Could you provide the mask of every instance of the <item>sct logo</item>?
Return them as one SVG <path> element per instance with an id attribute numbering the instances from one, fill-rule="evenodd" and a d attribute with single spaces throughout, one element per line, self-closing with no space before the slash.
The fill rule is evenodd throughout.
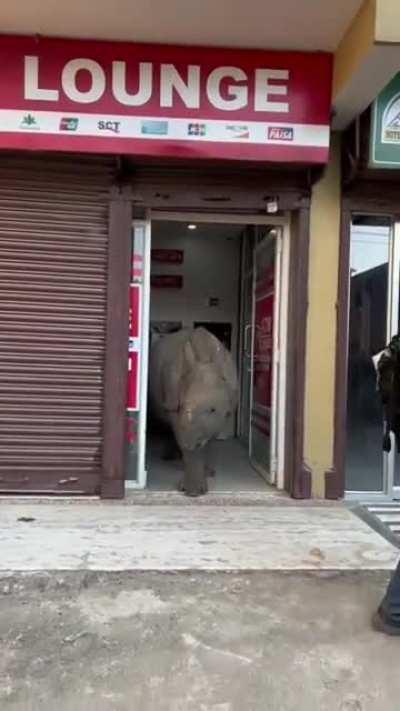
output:
<path id="1" fill-rule="evenodd" d="M 291 142 L 294 138 L 294 129 L 290 127 L 273 127 L 269 126 L 268 129 L 268 139 L 271 140 L 282 141 L 286 141 Z"/>
<path id="2" fill-rule="evenodd" d="M 98 129 L 102 131 L 110 131 L 116 134 L 120 134 L 120 122 L 116 121 L 109 120 L 105 121 L 106 120 L 102 120 L 98 122 Z"/>

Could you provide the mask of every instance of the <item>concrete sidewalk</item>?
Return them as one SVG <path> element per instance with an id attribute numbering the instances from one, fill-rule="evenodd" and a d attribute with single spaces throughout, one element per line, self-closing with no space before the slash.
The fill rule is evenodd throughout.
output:
<path id="1" fill-rule="evenodd" d="M 380 572 L 334 573 L 255 572 L 249 573 L 92 573 L 78 571 L 67 573 L 22 574 L 0 578 L 0 711 L 398 711 L 400 694 L 399 661 L 400 641 L 374 633 L 370 627 L 370 617 L 387 583 L 387 574 Z"/>
<path id="2" fill-rule="evenodd" d="M 1 544 L 0 571 L 90 570 L 103 571 L 146 570 L 169 571 L 200 570 L 391 570 L 396 562 L 399 551 L 343 506 L 248 506 L 242 507 L 202 506 L 130 506 L 100 502 L 96 505 L 84 502 L 70 503 L 8 503 L 3 500 L 0 504 L 0 536 Z"/>
<path id="3" fill-rule="evenodd" d="M 369 620 L 382 595 L 399 551 L 343 506 L 245 505 L 129 505 L 125 503 L 0 501 L 0 711 L 229 711 L 399 711 L 400 687 L 398 668 L 400 641 L 372 633 Z"/>

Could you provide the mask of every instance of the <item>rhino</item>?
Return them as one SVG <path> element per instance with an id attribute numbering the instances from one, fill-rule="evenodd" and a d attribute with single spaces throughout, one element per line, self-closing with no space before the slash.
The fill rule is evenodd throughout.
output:
<path id="1" fill-rule="evenodd" d="M 228 422 L 234 417 L 238 400 L 238 379 L 235 365 L 230 353 L 217 338 L 203 327 L 192 329 L 185 329 L 166 335 L 157 341 L 151 348 L 149 370 L 149 382 L 150 404 L 157 418 L 168 425 L 175 444 L 182 457 L 184 472 L 182 481 L 178 485 L 178 489 L 188 496 L 194 497 L 206 494 L 208 490 L 207 477 L 215 474 L 210 458 L 210 442 L 226 433 Z"/>

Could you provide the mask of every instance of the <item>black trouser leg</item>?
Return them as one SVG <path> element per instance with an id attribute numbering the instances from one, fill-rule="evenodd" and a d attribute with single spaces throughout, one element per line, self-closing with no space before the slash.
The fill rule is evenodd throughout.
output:
<path id="1" fill-rule="evenodd" d="M 381 604 L 380 609 L 381 613 L 387 623 L 400 627 L 400 561 L 393 575 L 388 587 L 384 598 Z"/>

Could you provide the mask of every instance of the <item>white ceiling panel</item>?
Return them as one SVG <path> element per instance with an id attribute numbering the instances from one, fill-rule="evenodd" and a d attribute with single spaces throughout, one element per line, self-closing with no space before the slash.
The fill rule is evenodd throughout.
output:
<path id="1" fill-rule="evenodd" d="M 281 0 L 273 2 L 269 0 L 181 0 L 98 0 L 91 2 L 87 0 L 15 0 L 0 3 L 0 25 L 2 33 L 37 34 L 52 36 L 92 38 L 127 41 L 267 48 L 276 49 L 323 50 L 334 50 L 361 4 L 361 0 Z"/>

